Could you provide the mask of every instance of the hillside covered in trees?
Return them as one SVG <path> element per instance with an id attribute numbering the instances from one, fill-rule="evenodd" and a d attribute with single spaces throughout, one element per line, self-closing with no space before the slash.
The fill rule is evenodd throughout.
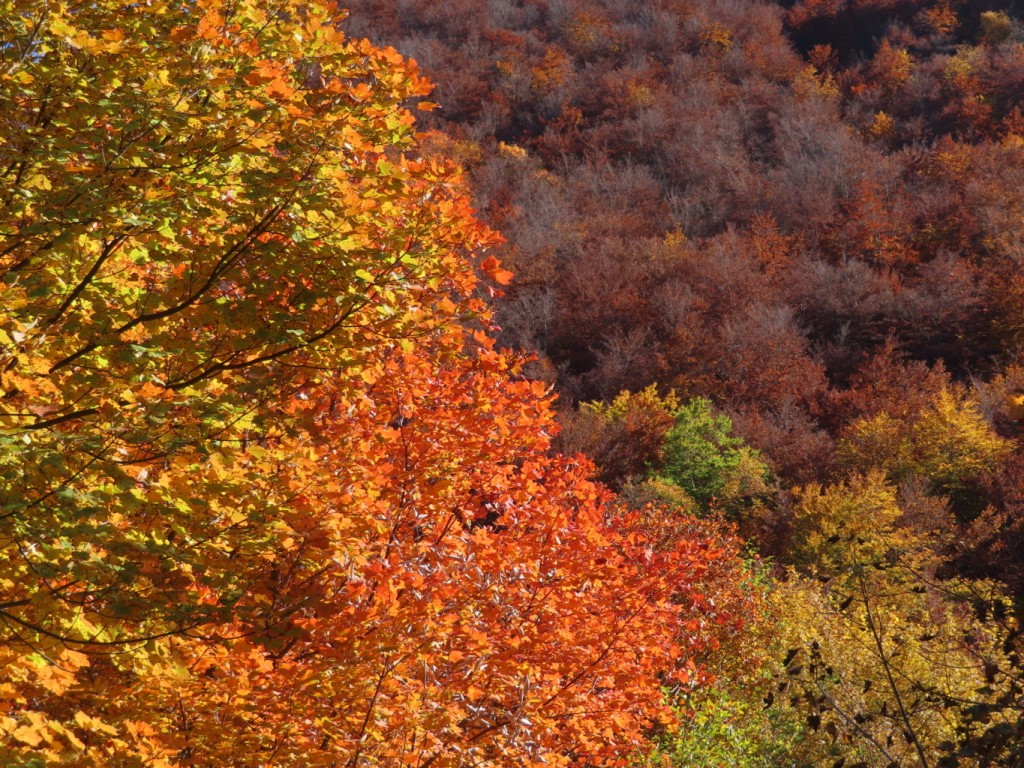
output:
<path id="1" fill-rule="evenodd" d="M 457 768 L 562 766 L 655 768 L 1021 768 L 1024 748 L 1024 10 L 1005 0 L 413 0 L 148 2 L 0 0 L 0 764 L 13 766 Z"/>

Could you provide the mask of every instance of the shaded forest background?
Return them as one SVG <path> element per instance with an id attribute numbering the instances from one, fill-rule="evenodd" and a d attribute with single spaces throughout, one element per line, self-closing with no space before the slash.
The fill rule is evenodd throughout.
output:
<path id="1" fill-rule="evenodd" d="M 415 59 L 435 81 L 438 110 L 420 117 L 468 167 L 481 216 L 507 238 L 501 256 L 517 277 L 497 306 L 502 343 L 537 354 L 533 375 L 555 385 L 564 408 L 657 384 L 684 397 L 709 396 L 746 442 L 760 451 L 781 486 L 829 481 L 838 471 L 836 444 L 857 420 L 883 413 L 908 415 L 944 387 L 965 387 L 1003 436 L 1016 433 L 1006 399 L 1022 384 L 1024 179 L 1024 48 L 1016 4 L 882 1 L 774 3 L 707 0 L 636 2 L 594 0 L 476 3 L 368 0 L 350 3 L 349 33 L 388 43 Z M 1023 586 L 1021 505 L 1024 466 L 1018 456 L 977 478 L 951 501 L 964 531 L 957 563 Z M 650 458 L 598 457 L 606 481 L 618 486 Z M 584 429 L 569 429 L 561 447 L 602 453 Z M 1005 525 L 978 526 L 978 516 L 1009 519 Z M 784 535 L 784 520 L 772 520 L 772 536 Z"/>

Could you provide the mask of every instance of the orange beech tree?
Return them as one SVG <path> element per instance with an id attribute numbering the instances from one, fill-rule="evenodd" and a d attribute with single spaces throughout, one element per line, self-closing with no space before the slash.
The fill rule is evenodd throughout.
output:
<path id="1" fill-rule="evenodd" d="M 700 679 L 692 660 L 738 626 L 718 605 L 745 606 L 734 542 L 711 525 L 619 512 L 607 492 L 587 481 L 590 465 L 549 455 L 554 422 L 545 388 L 522 378 L 516 360 L 494 349 L 470 259 L 496 240 L 475 221 L 451 165 L 420 153 L 405 102 L 427 94 L 427 83 L 393 51 L 345 39 L 328 3 L 174 2 L 54 4 L 35 0 L 0 1 L 0 681 L 0 757 L 5 765 L 162 766 L 593 764 L 625 757 L 654 722 L 669 716 L 661 690 Z M 477 265 L 491 285 L 511 277 L 489 256 Z"/>

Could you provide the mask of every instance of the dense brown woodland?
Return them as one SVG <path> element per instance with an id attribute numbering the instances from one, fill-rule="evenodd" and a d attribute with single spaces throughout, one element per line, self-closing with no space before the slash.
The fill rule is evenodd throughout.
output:
<path id="1" fill-rule="evenodd" d="M 1021 768 L 1024 764 L 1024 23 L 1018 0 L 416 0 L 139 2 L 0 0 L 0 764 L 28 768 L 328 767 L 339 768 Z"/>

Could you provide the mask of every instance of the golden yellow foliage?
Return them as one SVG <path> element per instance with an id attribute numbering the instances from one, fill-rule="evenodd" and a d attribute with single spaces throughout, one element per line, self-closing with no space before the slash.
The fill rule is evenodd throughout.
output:
<path id="1" fill-rule="evenodd" d="M 839 447 L 839 456 L 845 464 L 860 471 L 880 468 L 895 482 L 913 476 L 924 477 L 940 491 L 955 491 L 984 472 L 994 469 L 1012 448 L 1013 444 L 996 434 L 981 412 L 977 400 L 945 387 L 935 395 L 921 411 L 901 421 L 886 413 L 854 422 Z"/>

